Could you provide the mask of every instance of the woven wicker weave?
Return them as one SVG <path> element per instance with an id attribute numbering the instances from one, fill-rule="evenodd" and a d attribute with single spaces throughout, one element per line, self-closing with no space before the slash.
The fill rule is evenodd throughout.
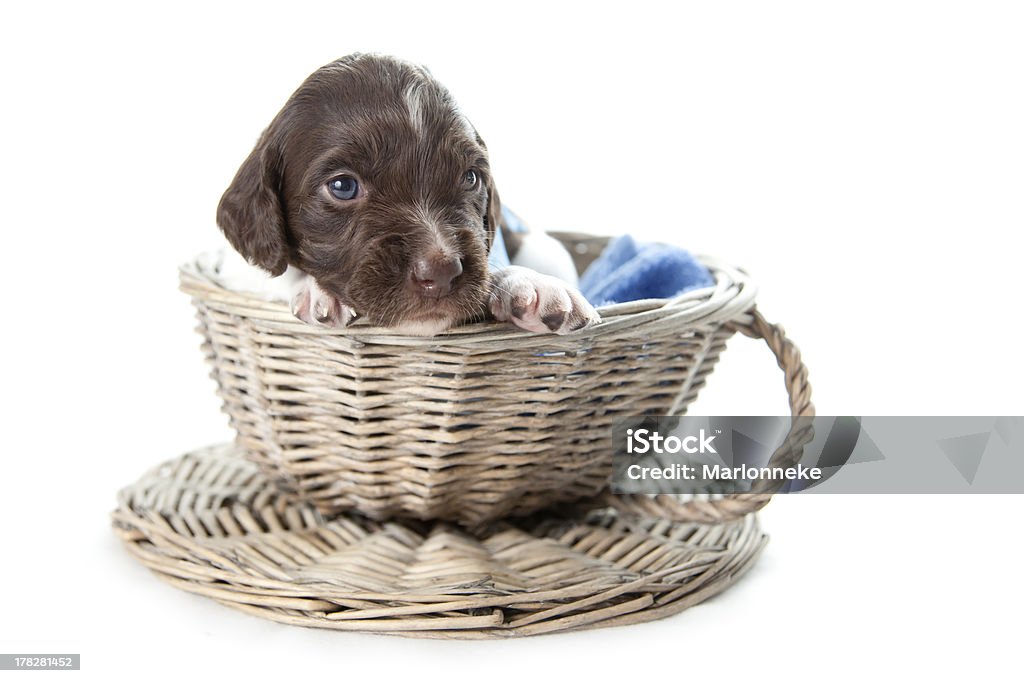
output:
<path id="1" fill-rule="evenodd" d="M 806 374 L 795 348 L 777 327 L 766 324 L 753 308 L 755 290 L 743 272 L 708 258 L 717 285 L 670 300 L 648 300 L 601 308 L 601 324 L 566 336 L 532 334 L 504 324 L 474 324 L 431 339 L 402 336 L 360 325 L 343 330 L 318 329 L 296 321 L 285 306 L 224 289 L 199 262 L 181 268 L 181 287 L 194 301 L 215 379 L 241 449 L 281 487 L 314 504 L 326 516 L 354 509 L 372 518 L 408 517 L 457 521 L 471 528 L 508 515 L 523 515 L 554 503 L 592 497 L 605 488 L 611 469 L 610 425 L 619 416 L 681 414 L 701 389 L 730 336 L 738 330 L 767 340 L 785 371 L 794 415 L 811 413 Z M 698 520 L 717 521 L 737 517 L 765 504 L 767 495 L 695 501 L 689 512 Z M 602 248 L 606 239 L 561 234 L 582 269 Z M 633 503 L 666 512 L 663 500 L 616 500 L 623 510 Z M 674 500 L 666 507 L 680 511 Z"/>
<path id="2" fill-rule="evenodd" d="M 676 613 L 727 588 L 753 564 L 766 540 L 753 515 L 721 525 L 672 523 L 655 518 L 625 517 L 610 509 L 563 511 L 563 516 L 535 517 L 495 523 L 475 534 L 443 522 L 378 522 L 347 514 L 325 522 L 313 506 L 281 492 L 231 446 L 220 446 L 191 454 L 160 466 L 123 491 L 113 518 L 114 528 L 131 554 L 164 580 L 177 587 L 274 621 L 324 628 L 452 638 L 497 638 L 641 622 Z"/>

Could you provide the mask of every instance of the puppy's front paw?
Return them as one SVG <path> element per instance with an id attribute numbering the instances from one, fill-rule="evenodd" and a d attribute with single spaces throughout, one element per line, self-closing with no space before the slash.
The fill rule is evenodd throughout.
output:
<path id="1" fill-rule="evenodd" d="M 510 266 L 492 275 L 492 290 L 490 300 L 490 310 L 497 320 L 511 322 L 524 329 L 536 332 L 568 333 L 601 321 L 599 315 L 580 292 L 558 279 L 520 266 Z"/>
<path id="2" fill-rule="evenodd" d="M 332 328 L 345 327 L 357 317 L 355 311 L 321 288 L 313 277 L 306 275 L 296 283 L 292 293 L 291 308 L 293 314 L 302 321 L 308 324 Z"/>

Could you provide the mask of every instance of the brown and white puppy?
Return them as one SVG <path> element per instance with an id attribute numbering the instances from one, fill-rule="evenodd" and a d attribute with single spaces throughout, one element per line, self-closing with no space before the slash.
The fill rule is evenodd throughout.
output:
<path id="1" fill-rule="evenodd" d="M 355 54 L 338 60 L 314 72 L 294 93 L 268 127 L 220 200 L 216 220 L 236 252 L 274 277 L 274 285 L 260 288 L 278 298 L 290 300 L 295 316 L 312 325 L 345 326 L 358 316 L 402 333 L 428 335 L 490 314 L 532 331 L 566 333 L 598 321 L 597 313 L 572 285 L 553 275 L 575 278 L 567 254 L 554 260 L 562 265 L 545 274 L 524 267 L 521 258 L 502 271 L 488 272 L 488 254 L 501 223 L 500 203 L 483 141 L 448 93 L 425 69 L 390 57 Z M 524 236 L 534 247 L 520 245 L 519 254 L 552 252 L 549 247 L 537 248 L 538 241 L 557 242 L 541 233 Z M 245 288 L 246 276 L 239 277 L 239 288 Z"/>

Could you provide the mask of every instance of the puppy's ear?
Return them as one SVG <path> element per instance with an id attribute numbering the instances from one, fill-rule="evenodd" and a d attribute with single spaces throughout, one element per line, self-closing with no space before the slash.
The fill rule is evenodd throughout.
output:
<path id="1" fill-rule="evenodd" d="M 279 193 L 281 189 L 281 157 L 268 129 L 264 132 L 254 149 L 240 167 L 234 179 L 221 198 L 217 211 L 217 222 L 232 246 L 251 263 L 268 271 L 274 276 L 282 274 L 287 267 L 286 223 Z"/>
<path id="2" fill-rule="evenodd" d="M 495 184 L 489 170 L 486 174 L 487 179 L 486 184 L 487 198 L 487 202 L 484 213 L 484 218 L 487 241 L 487 247 L 489 252 L 493 244 L 495 236 L 495 232 L 501 228 L 501 205 Z M 478 144 L 486 151 L 487 147 L 482 138 L 469 121 L 467 123 L 472 131 Z"/>
<path id="3" fill-rule="evenodd" d="M 485 211 L 485 227 L 487 235 L 487 246 L 489 251 L 494 242 L 495 232 L 501 228 L 501 205 L 496 186 L 492 178 L 488 174 L 486 183 L 487 197 L 487 203 Z"/>

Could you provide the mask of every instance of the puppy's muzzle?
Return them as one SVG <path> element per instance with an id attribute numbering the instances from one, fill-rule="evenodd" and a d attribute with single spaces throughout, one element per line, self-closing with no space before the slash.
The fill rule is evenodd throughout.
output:
<path id="1" fill-rule="evenodd" d="M 461 259 L 453 257 L 441 257 L 439 258 L 422 258 L 415 261 L 410 273 L 410 281 L 414 289 L 423 295 L 430 298 L 440 298 L 450 293 L 454 281 L 464 272 Z"/>

